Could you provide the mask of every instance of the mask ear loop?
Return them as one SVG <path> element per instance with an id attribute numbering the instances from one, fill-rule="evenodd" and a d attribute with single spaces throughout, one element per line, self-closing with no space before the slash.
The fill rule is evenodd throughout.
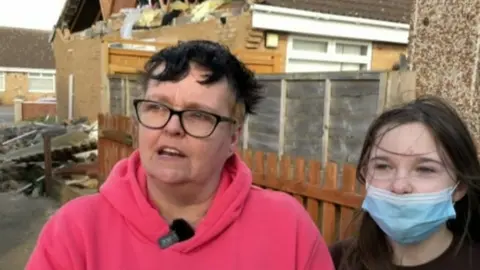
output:
<path id="1" fill-rule="evenodd" d="M 453 201 L 453 195 L 460 183 L 460 181 L 457 181 L 455 185 L 451 187 L 450 195 L 452 199 L 452 203 L 455 205 L 457 202 L 458 201 Z"/>

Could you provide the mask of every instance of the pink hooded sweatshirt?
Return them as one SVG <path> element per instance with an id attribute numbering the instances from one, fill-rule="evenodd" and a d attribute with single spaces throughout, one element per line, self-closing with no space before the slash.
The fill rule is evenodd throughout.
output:
<path id="1" fill-rule="evenodd" d="M 169 227 L 149 201 L 147 196 L 145 172 L 141 166 L 138 152 L 134 152 L 128 159 L 121 160 L 114 168 L 98 194 L 81 197 L 69 202 L 54 214 L 43 228 L 36 247 L 26 267 L 27 270 L 180 270 L 271 270 L 333 270 L 334 266 L 327 247 L 315 224 L 304 209 L 297 201 L 287 194 L 265 190 L 252 186 L 252 176 L 248 167 L 235 155 L 226 162 L 219 188 L 210 208 L 203 220 L 198 225 L 193 238 L 173 245 L 165 249 L 161 249 L 157 240 L 169 232 Z"/>

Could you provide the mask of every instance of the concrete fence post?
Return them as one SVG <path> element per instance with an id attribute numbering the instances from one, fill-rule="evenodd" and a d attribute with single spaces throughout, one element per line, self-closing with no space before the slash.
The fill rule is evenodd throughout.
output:
<path id="1" fill-rule="evenodd" d="M 23 119 L 23 113 L 22 109 L 23 103 L 23 99 L 17 98 L 15 99 L 14 100 L 14 119 L 15 123 L 21 122 Z"/>

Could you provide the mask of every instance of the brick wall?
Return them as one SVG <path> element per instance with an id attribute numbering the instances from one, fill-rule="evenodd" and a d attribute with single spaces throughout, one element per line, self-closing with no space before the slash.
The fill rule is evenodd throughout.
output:
<path id="1" fill-rule="evenodd" d="M 56 83 L 57 97 L 57 105 L 58 119 L 61 120 L 68 118 L 68 91 L 69 75 L 73 74 L 74 78 L 73 91 L 74 100 L 73 113 L 73 118 L 84 117 L 88 117 L 91 121 L 96 119 L 101 107 L 101 96 L 102 92 L 101 85 L 101 63 L 100 59 L 101 43 L 100 38 L 79 40 L 63 40 L 59 32 L 54 42 L 54 54 L 57 71 Z"/>
<path id="2" fill-rule="evenodd" d="M 22 120 L 29 120 L 36 119 L 41 117 L 50 116 L 55 116 L 56 114 L 56 104 L 54 103 L 42 103 L 30 102 L 26 102 L 22 104 Z"/>
<path id="3" fill-rule="evenodd" d="M 371 69 L 375 71 L 391 70 L 394 64 L 398 62 L 401 53 L 407 53 L 407 45 L 396 44 L 382 43 L 373 43 L 372 60 Z"/>
<path id="4" fill-rule="evenodd" d="M 6 72 L 5 83 L 6 88 L 5 91 L 0 91 L 0 104 L 5 105 L 13 105 L 15 98 L 21 98 L 27 101 L 34 101 L 40 98 L 47 97 L 54 97 L 56 93 L 36 93 L 28 91 L 28 77 L 26 73 L 16 73 Z"/>

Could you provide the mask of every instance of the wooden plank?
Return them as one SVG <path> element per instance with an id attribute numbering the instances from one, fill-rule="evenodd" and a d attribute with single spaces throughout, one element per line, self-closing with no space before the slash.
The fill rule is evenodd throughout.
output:
<path id="1" fill-rule="evenodd" d="M 305 174 L 305 159 L 298 157 L 295 160 L 295 175 L 293 181 L 300 184 L 304 184 L 306 183 Z M 294 196 L 301 205 L 304 205 L 304 196 L 298 194 L 294 194 Z"/>
<path id="2" fill-rule="evenodd" d="M 249 168 L 252 168 L 253 162 L 253 154 L 251 149 L 246 149 L 244 153 L 244 156 L 243 157 L 246 164 Z"/>
<path id="3" fill-rule="evenodd" d="M 136 67 L 126 66 L 111 64 L 110 63 L 107 74 L 109 75 L 120 74 L 135 74 L 139 72 L 141 70 Z"/>
<path id="4" fill-rule="evenodd" d="M 354 210 L 350 207 L 342 206 L 340 210 L 340 241 L 351 236 L 355 229 L 352 223 L 354 215 Z M 355 192 L 356 175 L 355 168 L 348 164 L 343 167 L 343 174 L 342 191 L 346 193 L 350 193 Z"/>
<path id="5" fill-rule="evenodd" d="M 323 201 L 322 214 L 323 212 L 321 230 L 324 237 L 328 245 L 333 244 L 337 240 L 336 229 L 336 215 L 335 204 L 325 200 Z M 325 169 L 325 175 L 324 189 L 336 189 L 337 185 L 337 165 L 334 163 L 328 163 Z"/>
<path id="6" fill-rule="evenodd" d="M 319 184 L 321 183 L 320 174 L 321 166 L 320 162 L 316 161 L 309 161 L 308 169 L 309 175 L 308 180 L 308 184 L 314 187 L 320 188 Z M 307 197 L 306 207 L 308 212 L 316 224 L 320 224 L 319 205 L 319 201 L 313 198 L 309 197 Z"/>
<path id="7" fill-rule="evenodd" d="M 265 183 L 265 170 L 264 157 L 264 153 L 260 151 L 258 151 L 254 153 L 254 164 L 253 168 L 251 168 L 254 172 L 255 170 L 254 179 L 255 183 L 262 185 L 262 183 Z"/>
<path id="8" fill-rule="evenodd" d="M 123 144 L 128 146 L 132 146 L 133 144 L 132 136 L 126 132 L 120 130 L 112 129 L 108 129 L 104 130 L 99 130 L 99 134 L 98 137 L 102 139 L 105 139 L 117 142 L 118 143 Z"/>
<path id="9" fill-rule="evenodd" d="M 152 42 L 136 40 L 124 40 L 116 38 L 104 38 L 103 42 L 107 47 L 108 63 L 107 74 L 136 74 L 138 71 L 143 70 L 143 66 L 155 52 L 144 50 L 140 50 L 124 48 L 108 48 L 108 43 L 116 43 L 136 45 L 155 46 L 157 50 L 174 45 L 173 43 L 167 42 Z M 261 73 L 270 73 L 274 71 L 276 64 L 281 56 L 282 55 L 270 52 L 256 52 L 243 50 L 231 51 L 235 55 L 240 59 L 251 69 Z"/>
<path id="10" fill-rule="evenodd" d="M 294 182 L 290 180 L 290 176 L 291 160 L 289 156 L 283 155 L 284 156 L 281 156 L 279 172 L 280 170 L 280 180 L 276 182 L 278 183 L 276 185 L 268 186 L 272 189 L 281 190 L 286 192 L 289 193 L 293 193 L 283 190 L 282 190 L 282 186 L 284 186 L 286 182 L 287 183 L 295 183 Z"/>
<path id="11" fill-rule="evenodd" d="M 56 169 L 53 171 L 53 175 L 64 176 L 75 174 L 84 174 L 91 177 L 98 177 L 99 162 L 97 160 L 96 162 L 92 162 L 75 164 L 68 165 L 68 166 Z"/>
<path id="12" fill-rule="evenodd" d="M 266 182 L 270 183 L 270 185 L 276 185 L 278 180 L 278 157 L 275 153 L 269 152 L 271 153 L 267 153 L 267 158 L 266 156 L 267 162 L 267 173 L 265 181 Z M 261 184 L 264 185 L 263 181 Z"/>

